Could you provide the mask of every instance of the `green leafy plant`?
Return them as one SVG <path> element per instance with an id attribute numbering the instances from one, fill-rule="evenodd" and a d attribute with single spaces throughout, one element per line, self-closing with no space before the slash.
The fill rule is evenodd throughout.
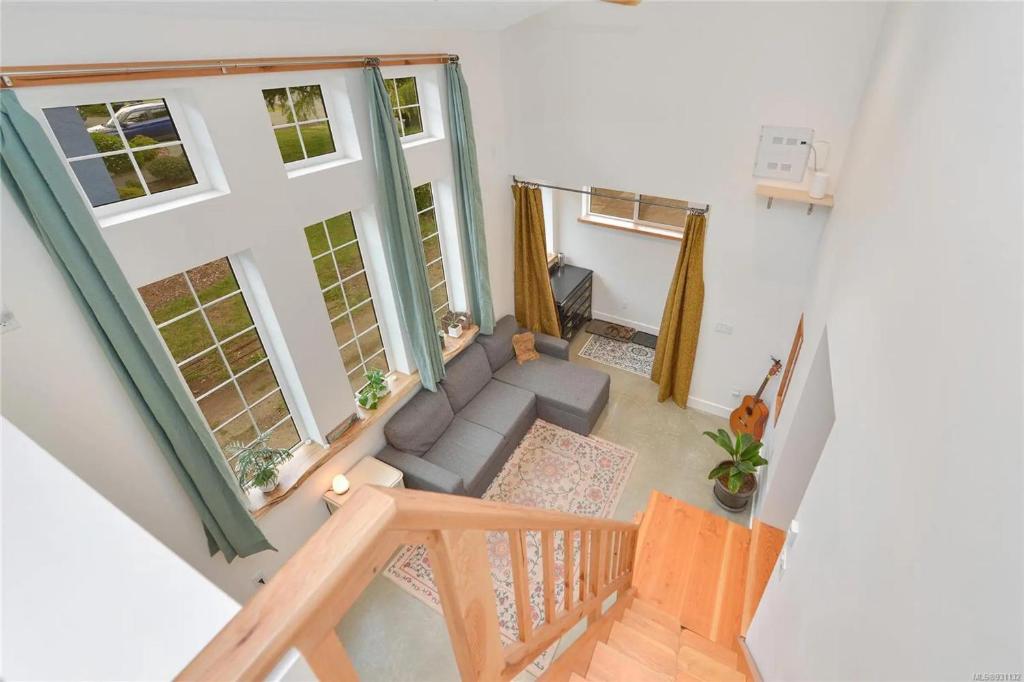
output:
<path id="1" fill-rule="evenodd" d="M 767 465 L 767 460 L 760 456 L 759 452 L 763 444 L 746 433 L 739 434 L 734 440 L 731 434 L 720 428 L 717 432 L 705 431 L 704 435 L 710 438 L 729 454 L 731 461 L 720 464 L 711 470 L 708 476 L 710 480 L 725 478 L 726 486 L 731 493 L 738 493 L 746 477 L 754 473 L 757 467 Z"/>
<path id="2" fill-rule="evenodd" d="M 367 409 L 377 409 L 381 399 L 389 393 L 385 373 L 379 369 L 370 369 L 365 375 L 367 383 L 359 392 L 358 399 L 358 403 L 363 407 Z"/>
<path id="3" fill-rule="evenodd" d="M 154 159 L 146 166 L 146 170 L 158 180 L 169 181 L 180 181 L 188 179 L 192 177 L 192 171 L 188 161 L 181 157 L 167 156 L 163 156 Z"/>
<path id="4" fill-rule="evenodd" d="M 101 133 L 97 132 L 89 134 L 98 152 L 119 151 L 124 149 L 120 136 L 115 133 Z M 104 156 L 104 163 L 109 172 L 117 174 L 134 171 L 132 164 L 127 154 Z M 137 162 L 142 165 L 156 158 L 159 152 L 155 148 L 134 152 Z M 147 136 L 137 135 L 129 141 L 129 146 L 134 148 L 156 144 L 156 140 Z"/>
<path id="5" fill-rule="evenodd" d="M 235 471 L 242 489 L 261 488 L 277 480 L 280 465 L 289 460 L 293 457 L 293 453 L 287 449 L 267 447 L 271 432 L 261 433 L 252 444 L 245 446 L 236 441 L 231 443 L 226 447 L 226 451 L 229 456 L 237 456 L 235 462 Z"/>

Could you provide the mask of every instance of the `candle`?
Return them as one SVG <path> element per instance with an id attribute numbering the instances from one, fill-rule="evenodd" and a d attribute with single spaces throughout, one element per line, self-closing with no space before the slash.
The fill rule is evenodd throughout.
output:
<path id="1" fill-rule="evenodd" d="M 333 478 L 332 485 L 333 492 L 340 495 L 345 493 L 350 489 L 350 484 L 347 478 L 344 474 L 338 474 Z"/>

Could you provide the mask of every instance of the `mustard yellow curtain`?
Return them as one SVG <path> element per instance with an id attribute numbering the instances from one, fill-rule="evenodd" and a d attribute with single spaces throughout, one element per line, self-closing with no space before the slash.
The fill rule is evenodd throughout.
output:
<path id="1" fill-rule="evenodd" d="M 667 297 L 657 343 L 651 379 L 658 384 L 658 401 L 664 401 L 670 397 L 681 407 L 686 407 L 696 352 L 704 299 L 703 258 L 706 219 L 705 215 L 692 214 L 688 216 L 672 283 Z"/>
<path id="2" fill-rule="evenodd" d="M 515 316 L 520 325 L 531 331 L 548 334 L 557 337 L 561 334 L 548 273 L 545 231 L 541 192 L 539 188 L 516 184 L 512 188 L 515 204 L 514 276 L 515 286 Z"/>

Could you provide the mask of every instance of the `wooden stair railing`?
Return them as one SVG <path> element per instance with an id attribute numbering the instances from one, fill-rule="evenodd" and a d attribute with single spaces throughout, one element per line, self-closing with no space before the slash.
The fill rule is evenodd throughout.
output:
<path id="1" fill-rule="evenodd" d="M 358 680 L 357 673 L 336 633 L 337 624 L 400 544 L 426 544 L 457 664 L 462 680 L 510 680 L 584 617 L 596 622 L 603 603 L 614 592 L 624 593 L 631 583 L 638 528 L 637 524 L 427 492 L 365 486 L 356 491 L 340 513 L 334 514 L 193 660 L 177 677 L 181 680 L 223 681 L 265 678 L 290 649 L 297 648 L 320 680 Z M 502 648 L 487 546 L 487 532 L 507 532 L 510 544 L 519 641 L 511 647 Z M 526 557 L 527 533 L 539 531 L 542 563 L 544 622 L 533 627 Z M 563 599 L 556 600 L 555 548 L 557 535 L 571 551 L 564 552 Z"/>

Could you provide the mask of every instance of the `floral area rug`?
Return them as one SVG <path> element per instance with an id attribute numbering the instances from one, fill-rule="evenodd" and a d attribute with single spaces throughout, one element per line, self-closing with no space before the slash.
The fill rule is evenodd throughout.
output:
<path id="1" fill-rule="evenodd" d="M 636 459 L 635 452 L 597 438 L 584 436 L 537 419 L 516 450 L 484 494 L 483 499 L 596 517 L 608 517 L 613 513 Z M 496 596 L 500 630 L 504 646 L 510 646 L 519 640 L 508 535 L 504 532 L 490 532 L 488 536 L 489 553 Z M 403 546 L 384 570 L 384 575 L 410 593 L 440 612 L 442 608 L 432 576 L 427 548 L 422 545 Z M 539 532 L 528 532 L 526 553 L 529 581 L 532 618 L 535 626 L 539 626 L 544 618 L 542 567 Z M 564 604 L 564 539 L 562 533 L 555 531 L 556 604 Z M 555 654 L 555 644 L 537 658 L 527 670 L 537 676 L 546 669 Z M 578 583 L 578 558 L 574 561 L 574 584 Z M 573 556 L 578 557 L 579 540 L 577 535 Z"/>
<path id="2" fill-rule="evenodd" d="M 579 353 L 579 357 L 585 357 L 600 363 L 650 378 L 655 354 L 654 350 L 635 343 L 618 341 L 595 335 L 592 335 Z"/>

